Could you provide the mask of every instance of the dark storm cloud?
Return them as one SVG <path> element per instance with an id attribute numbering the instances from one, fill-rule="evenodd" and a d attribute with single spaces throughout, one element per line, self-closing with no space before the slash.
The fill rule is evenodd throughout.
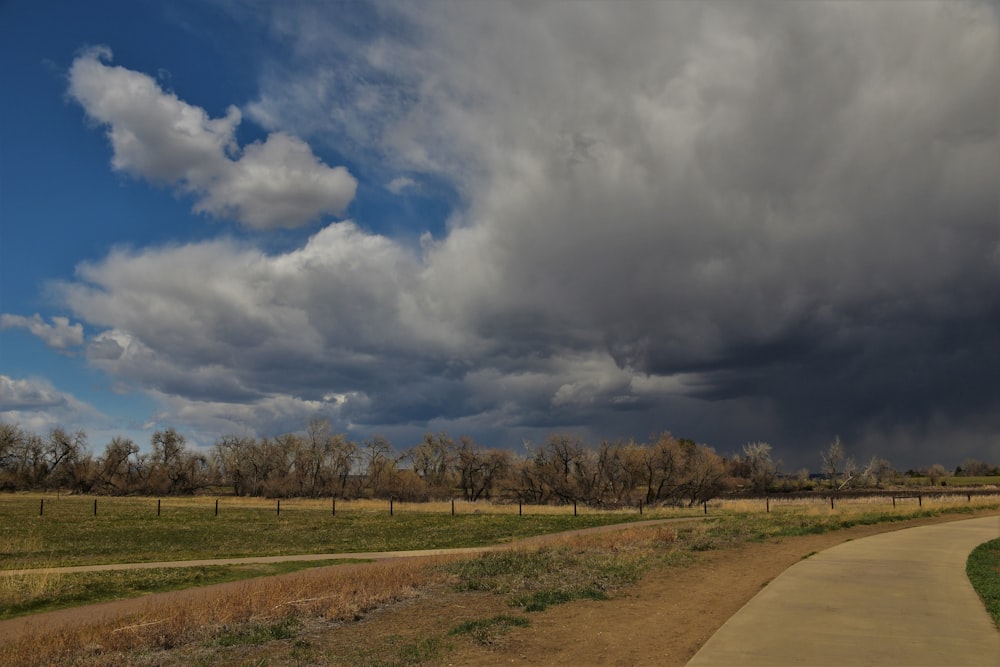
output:
<path id="1" fill-rule="evenodd" d="M 62 290 L 77 317 L 105 330 L 122 352 L 93 362 L 117 377 L 169 394 L 177 412 L 214 424 L 219 413 L 251 414 L 258 429 L 293 414 L 327 411 L 349 429 L 403 433 L 445 429 L 513 442 L 560 428 L 595 437 L 645 436 L 666 429 L 734 451 L 747 440 L 770 440 L 788 465 L 816 465 L 818 449 L 839 433 L 857 458 L 876 453 L 904 458 L 995 457 L 1000 361 L 995 342 L 1000 306 L 1000 246 L 998 242 L 998 25 L 995 10 L 982 2 L 939 3 L 651 3 L 622 7 L 613 3 L 442 3 L 382 5 L 360 35 L 345 36 L 335 17 L 299 4 L 275 9 L 270 18 L 278 37 L 301 36 L 290 60 L 271 64 L 248 114 L 271 129 L 330 144 L 361 163 L 377 159 L 381 169 L 448 182 L 463 197 L 444 234 L 415 248 L 365 231 L 365 220 L 329 225 L 298 250 L 272 256 L 224 242 L 110 255 Z M 237 410 L 229 386 L 250 392 Z M 202 392 L 218 374 L 219 395 Z M 950 433 L 948 449 L 934 449 Z"/>

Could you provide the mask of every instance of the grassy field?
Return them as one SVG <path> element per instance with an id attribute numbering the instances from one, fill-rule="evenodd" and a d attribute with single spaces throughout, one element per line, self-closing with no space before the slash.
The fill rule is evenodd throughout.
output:
<path id="1" fill-rule="evenodd" d="M 580 507 L 575 517 L 572 507 L 524 507 L 524 516 L 518 516 L 518 506 L 456 503 L 456 514 L 452 517 L 450 503 L 406 504 L 394 503 L 391 517 L 388 502 L 338 502 L 334 516 L 331 500 L 282 500 L 279 515 L 277 501 L 226 498 L 219 501 L 219 511 L 215 515 L 215 499 L 207 497 L 162 499 L 157 517 L 157 499 L 98 497 L 96 517 L 93 497 L 0 494 L 0 570 L 125 562 L 145 562 L 262 555 L 361 552 L 463 547 L 502 543 L 523 537 L 640 519 L 637 511 L 597 512 Z M 696 510 L 660 510 L 651 514 L 656 516 L 698 514 Z"/>
<path id="2" fill-rule="evenodd" d="M 453 516 L 450 503 L 394 504 L 390 515 L 388 502 L 367 501 L 338 502 L 335 515 L 330 501 L 298 500 L 282 501 L 279 514 L 277 501 L 226 498 L 217 502 L 212 498 L 98 498 L 96 516 L 93 497 L 4 494 L 0 496 L 0 571 L 100 564 L 299 554 L 349 553 L 465 547 L 504 543 L 525 537 L 652 518 L 705 518 L 705 508 L 646 508 L 641 516 L 636 510 L 602 511 L 573 506 L 539 507 L 511 505 L 456 503 Z M 972 497 L 957 496 L 899 500 L 883 497 L 837 499 L 835 509 L 824 499 L 719 500 L 708 504 L 708 519 L 739 517 L 737 522 L 717 522 L 721 530 L 750 526 L 771 536 L 830 530 L 862 523 L 881 522 L 944 511 L 960 511 L 999 502 L 1000 495 Z"/>
<path id="3" fill-rule="evenodd" d="M 999 630 L 1000 628 L 1000 538 L 985 543 L 976 548 L 970 555 L 967 561 L 967 573 L 971 582 L 986 606 L 987 610 L 993 618 Z"/>
<path id="4" fill-rule="evenodd" d="M 939 479 L 936 485 L 932 484 L 931 478 L 923 476 L 917 476 L 913 477 L 903 477 L 899 478 L 901 484 L 905 486 L 932 486 L 936 488 L 942 486 L 943 481 L 945 487 L 965 487 L 996 486 L 1000 487 L 1000 476 L 948 476 Z"/>
<path id="5" fill-rule="evenodd" d="M 340 577 L 335 567 L 301 583 L 262 578 L 250 589 L 222 594 L 209 607 L 169 606 L 149 615 L 120 621 L 111 626 L 32 637 L 0 647 L 1 664 L 60 664 L 71 656 L 75 664 L 139 664 L 152 653 L 171 664 L 189 664 L 196 654 L 202 665 L 226 662 L 229 651 L 279 640 L 306 658 L 310 648 L 295 641 L 301 629 L 317 622 L 352 622 L 374 608 L 416 596 L 434 584 L 500 595 L 512 612 L 453 628 L 454 635 L 427 638 L 416 644 L 382 642 L 378 650 L 349 664 L 419 664 L 425 658 L 442 655 L 453 636 L 488 642 L 512 628 L 530 622 L 531 612 L 578 599 L 601 600 L 638 581 L 651 568 L 689 563 L 703 552 L 777 537 L 821 533 L 854 526 L 1000 507 L 1000 496 L 924 500 L 923 505 L 901 503 L 895 509 L 886 498 L 843 500 L 832 510 L 826 500 L 771 501 L 768 513 L 764 501 L 710 502 L 707 521 L 629 528 L 615 532 L 556 538 L 542 547 L 425 563 L 416 561 L 379 563 Z M 207 551 L 229 555 L 259 532 L 256 553 L 296 552 L 309 545 L 320 551 L 345 550 L 330 544 L 353 543 L 360 550 L 441 546 L 505 541 L 517 536 L 639 518 L 637 512 L 583 512 L 574 518 L 571 508 L 524 508 L 524 516 L 517 515 L 517 507 L 458 506 L 452 518 L 449 505 L 395 506 L 395 517 L 378 504 L 339 505 L 336 518 L 327 504 L 302 501 L 283 503 L 280 518 L 273 503 L 223 501 L 216 519 L 213 499 L 165 500 L 157 521 L 154 499 L 99 499 L 98 518 L 93 517 L 92 498 L 53 499 L 53 510 L 40 517 L 22 517 L 39 498 L 16 496 L 0 499 L 5 506 L 1 526 L 21 540 L 22 550 L 17 560 L 52 564 L 52 554 L 72 553 L 75 538 L 93 552 L 82 559 L 127 560 L 140 553 L 154 553 L 149 546 L 130 545 L 113 530 L 137 530 L 154 544 L 165 540 L 162 534 L 202 535 L 181 550 L 187 557 L 207 554 L 202 542 L 211 534 L 222 546 Z M 672 508 L 646 512 L 644 517 L 704 517 L 703 508 L 678 510 Z M 32 541 L 47 548 L 49 557 L 32 555 Z M 113 537 L 118 550 L 101 547 L 98 542 Z M 276 542 L 281 535 L 291 535 L 292 546 Z M 326 537 L 293 535 L 309 529 Z M 343 535 L 347 526 L 367 534 Z M 194 653 L 172 653 L 185 646 Z M 86 525 L 74 533 L 73 522 Z M 110 525 L 96 530 L 103 519 Z"/>

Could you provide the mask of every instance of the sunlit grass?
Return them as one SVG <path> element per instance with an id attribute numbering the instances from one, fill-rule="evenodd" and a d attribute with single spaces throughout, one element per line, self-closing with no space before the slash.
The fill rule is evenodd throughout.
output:
<path id="1" fill-rule="evenodd" d="M 393 502 L 391 516 L 389 502 L 353 501 L 309 500 L 284 500 L 279 502 L 256 499 L 225 498 L 217 500 L 207 497 L 162 499 L 157 515 L 157 498 L 97 498 L 97 515 L 93 511 L 94 498 L 75 496 L 47 497 L 32 494 L 0 495 L 0 570 L 123 562 L 154 562 L 193 559 L 269 555 L 343 553 L 451 548 L 503 543 L 529 536 L 640 519 L 637 511 L 602 512 L 579 507 L 574 517 L 572 507 L 522 507 L 520 515 L 518 506 L 456 502 L 453 517 L 450 503 L 418 504 Z M 675 510 L 661 510 L 641 517 L 675 515 Z M 39 504 L 45 502 L 40 516 Z"/>
<path id="2" fill-rule="evenodd" d="M 206 601 L 178 603 L 153 609 L 147 613 L 95 627 L 44 633 L 0 647 L 0 664 L 130 664 L 139 656 L 180 647 L 236 647 L 281 639 L 296 643 L 298 630 L 313 619 L 338 622 L 357 621 L 369 611 L 445 584 L 502 595 L 508 604 L 526 611 L 574 600 L 611 598 L 636 581 L 652 566 L 683 565 L 699 558 L 699 551 L 725 549 L 741 543 L 831 531 L 847 527 L 1000 507 L 1000 496 L 958 501 L 891 506 L 885 499 L 840 501 L 832 511 L 824 501 L 781 502 L 768 513 L 760 501 L 710 503 L 707 520 L 642 526 L 628 526 L 608 532 L 553 537 L 532 545 L 472 558 L 446 557 L 431 561 L 398 561 L 374 564 L 342 574 L 337 568 L 304 573 L 294 580 L 259 579 Z M 439 659 L 445 647 L 443 634 L 400 643 L 397 664 L 411 664 L 417 653 Z M 568 516 L 540 514 L 527 517 L 499 513 L 470 515 L 477 520 L 523 519 L 523 523 L 571 522 L 579 518 Z M 448 513 L 414 512 L 395 516 L 399 526 L 427 521 L 455 527 L 448 503 Z M 703 516 L 704 507 L 693 510 L 665 508 L 652 514 L 657 518 Z M 486 619 L 482 632 L 505 631 L 511 628 L 503 620 Z M 211 652 L 203 664 L 216 664 Z M 33 540 L 22 540 L 24 545 L 38 545 Z"/>
<path id="3" fill-rule="evenodd" d="M 310 568 L 364 561 L 348 560 L 295 561 L 278 563 L 254 563 L 235 565 L 213 565 L 178 568 L 157 568 L 76 573 L 43 570 L 22 574 L 0 572 L 0 620 L 28 614 L 105 601 L 135 597 L 148 594 L 288 573 Z"/>
<path id="4" fill-rule="evenodd" d="M 984 603 L 988 612 L 992 617 L 999 630 L 1000 628 L 1000 538 L 979 545 L 972 551 L 967 560 L 966 570 L 970 581 Z"/>
<path id="5" fill-rule="evenodd" d="M 110 621 L 71 629 L 40 628 L 15 641 L 0 645 L 0 664 L 21 666 L 66 664 L 81 665 L 109 665 L 134 664 L 136 655 L 200 643 L 223 647 L 253 644 L 295 636 L 297 618 L 321 618 L 333 622 L 350 622 L 379 607 L 413 597 L 440 576 L 431 562 L 393 561 L 374 564 L 347 572 L 337 568 L 308 571 L 295 578 L 274 578 L 254 579 L 239 587 L 224 590 L 206 599 L 160 604 L 141 613 Z"/>

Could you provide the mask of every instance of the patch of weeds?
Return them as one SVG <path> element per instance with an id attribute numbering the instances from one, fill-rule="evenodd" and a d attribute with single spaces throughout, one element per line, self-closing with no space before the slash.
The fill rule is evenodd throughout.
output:
<path id="1" fill-rule="evenodd" d="M 216 646 L 225 647 L 257 645 L 277 640 L 292 639 L 295 635 L 296 620 L 292 618 L 287 618 L 274 623 L 267 624 L 263 623 L 253 623 L 240 628 L 234 632 L 222 634 L 216 637 L 213 642 Z"/>
<path id="2" fill-rule="evenodd" d="M 594 600 L 607 600 L 609 596 L 603 591 L 593 587 L 585 587 L 571 590 L 550 589 L 535 591 L 529 594 L 515 597 L 510 600 L 511 607 L 523 607 L 526 612 L 538 612 L 543 611 L 550 606 L 568 603 L 572 601 L 585 599 Z"/>
<path id="3" fill-rule="evenodd" d="M 440 638 L 429 638 L 413 642 L 406 642 L 398 635 L 393 635 L 384 639 L 378 648 L 352 657 L 347 664 L 357 665 L 367 667 L 414 667 L 439 660 L 443 652 L 444 644 Z"/>
<path id="4" fill-rule="evenodd" d="M 532 580 L 537 580 L 560 568 L 556 565 L 554 552 L 550 549 L 541 549 L 537 551 L 502 551 L 486 553 L 477 558 L 459 562 L 448 569 L 459 578 L 458 590 L 476 590 L 504 594 L 523 589 Z"/>
<path id="5" fill-rule="evenodd" d="M 998 628 L 1000 628 L 1000 538 L 979 545 L 970 554 L 967 560 L 966 568 L 967 576 L 982 600 Z"/>
<path id="6" fill-rule="evenodd" d="M 719 548 L 715 541 L 710 536 L 703 536 L 691 541 L 688 546 L 689 549 L 694 552 L 711 551 Z"/>
<path id="7" fill-rule="evenodd" d="M 427 638 L 416 642 L 404 645 L 400 647 L 399 655 L 401 665 L 419 665 L 436 658 L 440 655 L 442 641 L 438 638 Z"/>
<path id="8" fill-rule="evenodd" d="M 527 611 L 542 611 L 549 606 L 582 599 L 605 600 L 611 591 L 637 582 L 653 557 L 648 553 L 633 552 L 625 553 L 611 549 L 593 547 L 587 549 L 553 548 L 534 551 L 515 551 L 487 553 L 478 558 L 446 566 L 451 573 L 458 576 L 458 590 L 480 590 L 508 596 L 510 606 L 523 608 Z"/>
<path id="9" fill-rule="evenodd" d="M 491 618 L 478 620 L 467 621 L 455 627 L 450 631 L 448 635 L 468 635 L 472 640 L 481 645 L 487 646 L 496 645 L 497 641 L 515 627 L 526 627 L 530 626 L 530 620 L 524 617 L 502 614 Z"/>

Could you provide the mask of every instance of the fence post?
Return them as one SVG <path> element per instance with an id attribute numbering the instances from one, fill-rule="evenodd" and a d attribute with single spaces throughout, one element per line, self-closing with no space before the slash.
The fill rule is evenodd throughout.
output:
<path id="1" fill-rule="evenodd" d="M 704 514 L 707 514 L 707 501 L 703 501 Z"/>
<path id="2" fill-rule="evenodd" d="M 522 502 L 519 498 L 519 516 L 522 516 Z"/>
<path id="3" fill-rule="evenodd" d="M 161 514 L 161 499 L 158 499 L 157 504 L 157 516 L 158 518 Z"/>
<path id="4" fill-rule="evenodd" d="M 97 516 L 97 500 L 95 497 L 93 505 L 93 515 L 96 516 Z"/>
<path id="5" fill-rule="evenodd" d="M 766 497 L 766 512 L 769 513 L 770 511 L 769 501 L 769 497 Z"/>
<path id="6" fill-rule="evenodd" d="M 922 495 L 919 495 L 918 493 L 918 506 L 921 507 L 922 507 Z"/>
<path id="7" fill-rule="evenodd" d="M 831 509 L 834 509 L 834 498 L 831 494 L 830 499 L 830 503 Z"/>
<path id="8" fill-rule="evenodd" d="M 41 500 L 40 498 L 39 512 L 39 516 L 43 516 L 44 508 L 44 498 L 42 498 Z"/>
<path id="9" fill-rule="evenodd" d="M 391 495 L 390 498 L 390 516 L 394 516 L 394 499 Z"/>
<path id="10" fill-rule="evenodd" d="M 216 499 L 215 502 L 215 516 L 218 516 L 219 510 L 219 499 Z"/>
<path id="11" fill-rule="evenodd" d="M 644 515 L 643 514 L 643 504 L 642 500 L 640 500 L 638 506 L 640 516 Z"/>
<path id="12" fill-rule="evenodd" d="M 455 500 L 453 496 L 451 499 L 451 516 L 455 516 Z"/>
<path id="13" fill-rule="evenodd" d="M 277 501 L 277 505 L 276 516 L 280 516 L 280 511 L 281 503 L 279 498 Z"/>
<path id="14" fill-rule="evenodd" d="M 576 500 L 574 500 L 573 507 L 574 513 L 574 517 L 577 516 L 577 504 Z"/>
<path id="15" fill-rule="evenodd" d="M 892 498 L 893 509 L 894 508 L 896 507 L 896 499 L 894 495 Z"/>
<path id="16" fill-rule="evenodd" d="M 334 496 L 332 499 L 332 516 L 336 516 L 336 499 Z"/>

